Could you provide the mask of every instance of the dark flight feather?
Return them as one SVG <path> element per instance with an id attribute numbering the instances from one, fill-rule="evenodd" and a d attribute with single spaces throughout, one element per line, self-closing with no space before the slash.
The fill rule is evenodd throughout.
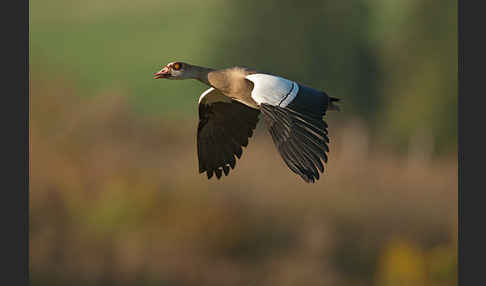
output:
<path id="1" fill-rule="evenodd" d="M 199 106 L 199 121 L 197 135 L 197 148 L 199 163 L 199 173 L 207 172 L 208 180 L 215 174 L 217 179 L 221 178 L 223 174 L 226 176 L 230 173 L 230 168 L 234 170 L 236 163 L 235 155 L 239 159 L 242 155 L 242 147 L 248 146 L 248 140 L 253 134 L 253 130 L 256 126 L 260 112 L 259 110 L 251 108 L 237 101 L 232 100 L 229 102 L 214 102 L 210 104 L 201 103 Z"/>
<path id="2" fill-rule="evenodd" d="M 301 176 L 303 180 L 309 183 L 313 183 L 320 178 L 319 172 L 323 172 L 325 168 L 321 160 L 325 162 L 328 160 L 326 152 L 329 152 L 328 144 L 329 140 L 327 134 L 327 125 L 322 118 L 325 113 L 325 106 L 321 107 L 318 113 L 313 113 L 305 114 L 300 112 L 297 105 L 289 105 L 283 108 L 262 103 L 260 107 L 272 138 L 283 160 L 290 169 L 295 173 Z M 305 112 L 310 112 L 306 108 Z"/>

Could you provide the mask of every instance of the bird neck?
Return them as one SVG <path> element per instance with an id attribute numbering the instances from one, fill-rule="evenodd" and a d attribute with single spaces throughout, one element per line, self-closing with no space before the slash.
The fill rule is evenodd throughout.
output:
<path id="1" fill-rule="evenodd" d="M 214 71 L 214 69 L 203 67 L 192 65 L 191 70 L 191 78 L 198 80 L 208 85 L 208 86 L 212 86 L 211 85 L 209 81 L 208 76 L 210 72 Z"/>

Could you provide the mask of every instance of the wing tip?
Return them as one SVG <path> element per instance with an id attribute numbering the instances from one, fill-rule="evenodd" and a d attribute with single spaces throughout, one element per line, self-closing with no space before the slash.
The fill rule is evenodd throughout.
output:
<path id="1" fill-rule="evenodd" d="M 266 104 L 260 105 L 264 115 L 268 120 L 270 124 L 268 129 L 277 148 L 282 158 L 292 172 L 296 173 L 307 183 L 316 183 L 321 177 L 319 173 L 324 173 L 326 168 L 325 165 L 328 161 L 328 157 L 329 149 L 328 144 L 329 140 L 327 136 L 327 125 L 321 117 L 318 121 L 310 117 L 308 123 L 305 117 L 296 111 Z"/>

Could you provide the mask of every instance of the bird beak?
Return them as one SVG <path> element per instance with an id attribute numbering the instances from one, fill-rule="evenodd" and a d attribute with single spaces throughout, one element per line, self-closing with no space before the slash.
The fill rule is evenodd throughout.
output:
<path id="1" fill-rule="evenodd" d="M 171 76 L 170 69 L 166 66 L 161 70 L 155 73 L 154 74 L 154 79 L 167 78 Z"/>

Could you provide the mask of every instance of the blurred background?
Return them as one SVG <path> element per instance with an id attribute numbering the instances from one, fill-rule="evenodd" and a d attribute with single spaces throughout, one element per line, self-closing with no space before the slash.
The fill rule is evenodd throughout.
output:
<path id="1" fill-rule="evenodd" d="M 433 285 L 457 285 L 457 1 L 405 0 L 292 1 L 158 0 L 95 0 L 38 0 L 30 2 L 30 259 L 31 285 Z M 262 121 L 230 176 L 210 181 L 198 173 L 196 148 L 197 100 L 206 87 L 196 81 L 154 81 L 151 74 L 167 63 L 177 60 L 215 68 L 243 65 L 279 75 L 319 89 L 342 99 L 342 111 L 326 114 L 331 142 L 328 167 L 318 183 L 307 185 L 284 165 Z"/>

